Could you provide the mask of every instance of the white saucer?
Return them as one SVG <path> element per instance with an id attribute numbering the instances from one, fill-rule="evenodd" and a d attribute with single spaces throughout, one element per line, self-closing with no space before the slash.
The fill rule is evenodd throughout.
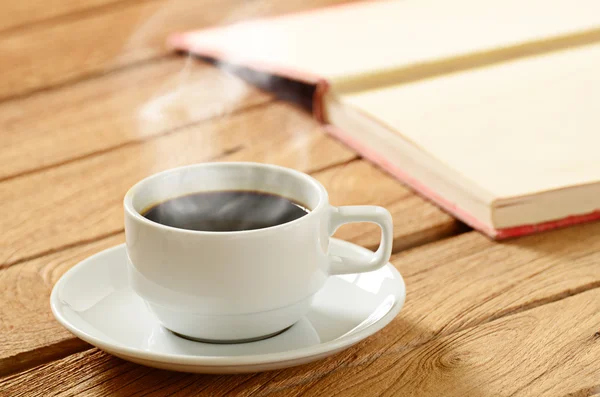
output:
<path id="1" fill-rule="evenodd" d="M 224 345 L 195 342 L 178 337 L 158 324 L 141 299 L 129 288 L 125 245 L 119 245 L 99 253 L 83 261 L 68 271 L 56 284 L 51 294 L 51 308 L 58 321 L 78 337 L 111 354 L 133 362 L 157 368 L 196 373 L 230 373 L 255 372 L 283 368 L 306 363 L 331 355 L 364 339 L 386 326 L 401 311 L 405 298 L 405 284 L 400 274 L 390 263 L 375 272 L 330 277 L 316 297 L 308 315 L 283 333 L 266 340 L 248 343 Z M 332 239 L 331 249 L 334 254 L 343 256 L 364 255 L 371 251 L 344 241 Z"/>

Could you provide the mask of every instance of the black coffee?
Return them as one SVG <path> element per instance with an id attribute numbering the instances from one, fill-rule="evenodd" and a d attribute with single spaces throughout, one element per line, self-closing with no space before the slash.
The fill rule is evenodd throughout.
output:
<path id="1" fill-rule="evenodd" d="M 213 192 L 200 192 L 171 199 L 153 206 L 142 212 L 143 216 L 152 221 L 165 225 L 178 228 L 201 231 L 212 231 L 219 232 L 251 230 L 265 228 L 282 224 L 292 221 L 305 215 L 309 212 L 303 206 L 288 199 L 277 195 L 253 191 L 217 191 Z"/>

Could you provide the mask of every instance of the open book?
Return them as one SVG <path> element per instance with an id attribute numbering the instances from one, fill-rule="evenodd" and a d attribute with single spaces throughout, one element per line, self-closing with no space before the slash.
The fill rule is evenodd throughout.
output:
<path id="1" fill-rule="evenodd" d="M 174 34 L 168 41 L 173 47 L 232 67 L 257 85 L 270 88 L 311 108 L 316 118 L 330 125 L 329 131 L 363 155 L 468 224 L 495 238 L 504 238 L 600 218 L 600 77 L 600 2 L 596 0 L 557 0 L 451 1 L 404 0 L 400 1 L 364 2 L 193 32 Z"/>

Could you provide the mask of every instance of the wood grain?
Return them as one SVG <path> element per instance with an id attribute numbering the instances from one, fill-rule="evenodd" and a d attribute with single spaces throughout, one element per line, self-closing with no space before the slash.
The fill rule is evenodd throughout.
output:
<path id="1" fill-rule="evenodd" d="M 80 349 L 85 348 L 85 344 L 73 342 L 75 338 L 54 320 L 49 310 L 48 301 L 52 286 L 67 269 L 91 254 L 119 243 L 123 241 L 123 233 L 118 234 L 89 243 L 66 249 L 0 270 L 0 298 L 4 303 L 0 309 L 0 375 L 30 367 L 39 363 L 46 362 L 60 354 L 55 347 L 62 344 L 68 344 Z M 313 174 L 329 190 L 332 201 L 336 204 L 378 204 L 381 199 L 373 200 L 372 197 L 385 197 L 400 201 L 415 197 L 393 179 L 363 160 L 355 160 Z M 423 222 L 415 224 L 397 222 L 394 230 L 396 238 L 414 240 L 412 234 L 425 235 L 425 228 L 429 227 L 434 233 L 443 228 L 453 230 L 448 226 L 456 223 L 447 215 L 439 211 L 428 211 L 428 204 L 421 200 L 423 211 L 416 211 L 423 216 Z M 375 229 L 362 232 L 360 228 L 366 225 L 360 224 L 348 229 L 341 229 L 337 236 L 351 241 L 362 240 L 378 245 L 379 231 Z M 368 191 L 347 189 L 355 184 L 363 185 L 368 183 L 372 184 Z M 410 215 L 399 212 L 394 215 L 401 220 Z M 32 323 L 36 324 L 36 328 L 31 328 Z M 289 156 L 282 156 L 287 160 Z"/>
<path id="2" fill-rule="evenodd" d="M 356 155 L 338 142 L 326 135 L 321 127 L 309 116 L 289 105 L 280 103 L 271 106 L 259 108 L 211 123 L 189 126 L 160 136 L 59 166 L 0 183 L 0 228 L 6 231 L 0 244 L 0 267 L 6 267 L 21 261 L 121 231 L 123 223 L 121 201 L 127 189 L 144 176 L 176 166 L 210 160 L 237 160 L 266 162 L 291 167 L 307 172 L 311 172 L 355 159 Z M 420 240 L 428 241 L 435 237 L 454 233 L 457 225 L 453 219 L 419 198 L 413 198 L 410 205 L 397 205 L 394 210 L 400 226 L 397 236 L 406 236 L 406 244 L 417 245 Z M 374 168 L 364 168 L 372 180 L 364 181 L 364 185 L 382 183 L 386 189 L 395 189 L 398 200 L 411 194 L 398 183 Z M 387 200 L 374 187 L 369 196 L 362 198 L 357 204 L 366 203 L 376 195 L 382 198 L 381 204 L 392 203 L 394 196 Z M 374 238 L 367 236 L 363 242 L 368 245 L 376 244 Z M 375 229 L 366 228 L 365 233 L 376 233 Z M 43 189 L 45 198 L 41 201 L 39 193 Z M 339 204 L 353 203 L 350 196 L 348 201 Z M 404 222 L 405 217 L 413 222 Z"/>
<path id="3" fill-rule="evenodd" d="M 412 350 L 390 350 L 372 360 L 365 360 L 342 365 L 325 374 L 318 383 L 309 387 L 311 377 L 304 378 L 305 383 L 291 388 L 278 384 L 272 373 L 257 375 L 221 376 L 187 375 L 154 370 L 129 363 L 94 350 L 74 355 L 22 374 L 7 378 L 0 383 L 7 392 L 31 391 L 33 396 L 48 393 L 55 395 L 77 395 L 84 391 L 90 395 L 146 395 L 150 396 L 225 395 L 295 396 L 306 395 L 351 396 L 379 395 L 384 396 L 546 396 L 591 396 L 600 392 L 600 362 L 597 358 L 600 353 L 600 338 L 596 334 L 600 320 L 600 290 L 596 289 L 563 300 L 462 331 L 430 342 Z M 256 382 L 257 377 L 269 381 L 261 384 Z"/>
<path id="4" fill-rule="evenodd" d="M 316 122 L 302 112 L 285 103 L 265 108 L 260 108 L 211 123 L 189 126 L 152 139 L 121 147 L 111 151 L 19 178 L 9 180 L 0 184 L 0 228 L 3 232 L 3 238 L 0 242 L 0 268 L 20 261 L 119 231 L 123 223 L 121 202 L 126 190 L 143 177 L 167 168 L 214 159 L 227 159 L 226 154 L 239 151 L 242 159 L 285 164 L 307 171 L 343 162 L 355 157 L 354 153 L 324 134 Z M 285 155 L 292 150 L 297 155 L 293 158 Z M 328 152 L 328 156 L 316 156 L 324 151 Z M 246 147 L 250 148 L 246 156 L 242 153 Z M 319 149 L 324 144 L 326 149 Z"/>
<path id="5" fill-rule="evenodd" d="M 394 264 L 404 276 L 408 290 L 406 306 L 397 318 L 387 327 L 364 342 L 332 358 L 307 366 L 285 370 L 275 375 L 259 375 L 244 383 L 243 387 L 251 388 L 267 382 L 260 390 L 265 393 L 284 389 L 286 395 L 319 395 L 330 382 L 338 388 L 350 379 L 360 379 L 365 382 L 375 377 L 380 370 L 370 366 L 379 356 L 390 355 L 399 356 L 437 339 L 514 314 L 531 310 L 582 292 L 600 287 L 600 272 L 596 271 L 599 259 L 600 222 L 547 233 L 502 243 L 492 242 L 475 231 L 398 254 L 393 259 Z M 508 359 L 528 362 L 532 358 L 516 348 Z M 394 371 L 402 373 L 402 367 L 396 367 Z"/>
<path id="6" fill-rule="evenodd" d="M 331 138 L 309 116 L 213 68 L 169 54 L 163 43 L 167 33 L 346 2 L 342 0 L 275 1 L 207 0 L 91 0 L 7 3 L 0 6 L 0 133 L 3 138 L 0 159 L 0 378 L 0 395 L 286 395 L 428 395 L 443 396 L 533 395 L 588 396 L 600 394 L 600 271 L 600 222 L 500 243 L 493 242 L 474 232 L 447 238 L 464 230 L 458 223 Z M 51 287 L 68 268 L 93 253 L 123 241 L 121 200 L 127 188 L 144 176 L 166 168 L 207 160 L 244 160 L 270 162 L 310 172 L 328 188 L 333 205 L 370 204 L 387 206 L 394 216 L 394 251 L 409 249 L 394 256 L 393 261 L 408 283 L 408 302 L 398 318 L 376 335 L 333 357 L 297 368 L 239 376 L 200 376 L 160 371 L 132 364 L 93 349 L 61 327 L 52 317 L 48 304 Z M 373 248 L 380 237 L 375 225 L 355 224 L 340 229 L 337 236 Z"/>
<path id="7" fill-rule="evenodd" d="M 180 58 L 175 58 L 115 73 L 21 99 L 0 104 L 0 126 L 3 138 L 3 147 L 0 151 L 0 180 L 56 165 L 174 131 L 179 128 L 191 126 L 211 118 L 227 115 L 245 108 L 267 103 L 272 97 L 255 89 L 236 78 L 202 62 Z"/>
<path id="8" fill-rule="evenodd" d="M 209 394 L 221 394 L 226 391 L 234 394 L 247 395 L 246 391 L 258 390 L 257 396 L 278 392 L 282 395 L 335 395 L 334 390 L 340 389 L 353 378 L 364 383 L 375 377 L 381 369 L 370 365 L 380 357 L 390 354 L 398 356 L 443 337 L 448 337 L 459 331 L 485 324 L 500 318 L 540 307 L 572 295 L 600 287 L 600 274 L 597 270 L 597 264 L 600 259 L 600 222 L 502 243 L 492 242 L 475 231 L 400 253 L 393 258 L 393 263 L 402 273 L 407 285 L 407 303 L 401 313 L 389 326 L 365 341 L 339 354 L 316 363 L 275 372 L 259 374 L 249 379 L 228 380 L 218 377 L 210 382 L 203 378 L 197 378 L 185 391 L 190 393 L 202 387 Z M 531 358 L 515 348 L 508 360 L 531 362 Z M 402 374 L 402 367 L 395 367 L 394 371 Z M 410 389 L 396 395 L 410 395 Z M 362 395 L 370 395 L 366 389 L 362 389 Z M 482 363 L 482 372 L 488 368 Z M 321 386 L 333 383 L 335 387 Z M 142 383 L 137 386 L 145 391 Z"/>
<path id="9" fill-rule="evenodd" d="M 281 391 L 314 395 L 326 389 L 331 392 L 330 384 L 335 382 L 337 388 L 350 377 L 361 376 L 366 381 L 376 374 L 369 365 L 387 354 L 396 357 L 463 330 L 480 326 L 500 318 L 524 312 L 600 286 L 600 275 L 597 271 L 597 264 L 600 259 L 600 224 L 596 223 L 552 232 L 501 244 L 493 242 L 475 232 L 465 234 L 398 254 L 392 261 L 402 272 L 408 287 L 407 304 L 401 313 L 388 327 L 358 345 L 330 358 L 309 365 L 245 377 L 201 377 L 188 375 L 174 384 L 172 391 L 178 390 L 185 384 L 191 384 L 187 391 L 191 393 L 201 387 L 216 396 L 229 389 L 244 395 L 246 391 L 259 390 L 263 393 Z M 14 274 L 0 282 L 12 297 L 12 306 L 48 307 L 46 303 L 49 285 L 45 291 L 19 297 L 14 291 L 26 290 L 28 285 L 42 282 L 44 276 L 52 282 L 78 259 L 73 253 L 68 253 L 64 262 L 59 259 L 32 261 L 1 271 Z M 2 350 L 18 353 L 20 333 L 6 334 L 6 327 L 1 335 L 10 341 Z M 39 324 L 52 335 L 60 335 L 60 326 L 48 316 L 47 321 Z M 134 370 L 147 376 L 168 379 L 168 373 L 155 370 Z M 128 374 L 111 369 L 115 385 L 125 384 Z M 157 391 L 140 380 L 128 386 L 142 392 Z M 85 380 L 88 386 L 101 385 L 104 369 L 96 370 L 97 378 Z M 25 328 L 35 317 L 15 318 L 14 328 Z M 515 361 L 529 360 L 516 349 L 512 356 Z M 13 275 L 18 271 L 25 275 L 22 288 Z M 80 370 L 83 375 L 91 371 L 87 366 L 93 364 L 84 357 L 85 364 Z M 64 341 L 68 333 L 63 331 L 55 342 Z M 114 367 L 119 359 L 102 359 Z M 138 366 L 126 364 L 127 372 Z M 29 351 L 37 342 L 32 342 L 24 351 Z M 9 357 L 5 357 L 3 362 L 12 364 Z M 45 336 L 45 345 L 53 336 Z M 89 352 L 94 357 L 99 357 L 95 352 Z M 558 247 L 556 241 L 565 242 Z M 81 377 L 76 382 L 85 382 Z"/>
<path id="10" fill-rule="evenodd" d="M 155 370 L 125 362 L 96 350 L 73 355 L 19 375 L 5 378 L 0 384 L 10 396 L 25 391 L 35 395 L 78 395 L 85 391 L 87 395 L 112 395 L 127 396 L 144 394 L 149 396 L 226 395 L 294 396 L 307 395 L 352 396 L 378 395 L 442 396 L 590 396 L 600 393 L 600 362 L 597 358 L 600 353 L 600 337 L 596 334 L 600 320 L 600 290 L 596 289 L 570 298 L 462 331 L 430 342 L 412 350 L 387 351 L 373 360 L 339 366 L 326 374 L 317 384 L 307 388 L 305 384 L 290 388 L 277 383 L 270 372 L 257 375 L 222 376 L 188 375 Z M 261 384 L 254 382 L 258 376 L 270 382 Z"/>
<path id="11" fill-rule="evenodd" d="M 83 14 L 76 18 L 61 20 L 52 23 L 35 25 L 4 35 L 0 34 L 0 51 L 2 58 L 0 65 L 0 100 L 68 83 L 165 56 L 170 52 L 164 45 L 168 33 L 205 27 L 216 24 L 225 24 L 249 18 L 286 13 L 344 2 L 343 0 L 310 0 L 245 2 L 240 0 L 204 0 L 200 3 L 196 0 L 164 0 L 160 1 L 126 1 L 117 7 L 100 7 L 93 12 Z"/>
<path id="12" fill-rule="evenodd" d="M 84 342 L 74 338 L 72 334 L 58 324 L 50 311 L 49 298 L 52 287 L 65 272 L 76 263 L 99 251 L 124 242 L 124 233 L 119 234 L 90 243 L 64 250 L 0 271 L 0 285 L 4 286 L 0 293 L 0 299 L 3 303 L 0 308 L 0 376 L 47 362 L 57 357 L 62 357 L 73 352 L 88 348 Z M 58 350 L 55 346 L 63 346 L 63 351 Z M 64 349 L 64 345 L 69 345 L 72 349 Z"/>
<path id="13" fill-rule="evenodd" d="M 367 395 L 394 396 L 400 395 L 423 396 L 556 396 L 578 395 L 589 396 L 600 393 L 600 337 L 597 332 L 600 321 L 600 290 L 596 289 L 570 298 L 460 332 L 431 342 L 411 351 L 390 350 L 374 360 L 343 369 L 339 373 L 329 377 L 313 387 L 282 391 L 271 395 L 329 395 L 362 396 Z"/>
<path id="14" fill-rule="evenodd" d="M 45 0 L 42 7 L 39 1 L 5 1 L 0 6 L 0 34 L 6 34 L 13 33 L 17 29 L 25 29 L 30 28 L 32 24 L 49 23 L 55 22 L 57 18 L 71 18 L 76 16 L 83 12 L 92 12 L 99 7 L 114 6 L 119 6 L 127 0 L 84 0 L 74 1 L 52 0 Z"/>

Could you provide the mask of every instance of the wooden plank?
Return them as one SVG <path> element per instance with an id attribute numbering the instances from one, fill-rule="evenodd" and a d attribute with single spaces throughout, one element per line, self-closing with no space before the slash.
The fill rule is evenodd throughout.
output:
<path id="1" fill-rule="evenodd" d="M 369 363 L 386 354 L 402 354 L 439 338 L 507 316 L 563 299 L 567 296 L 600 287 L 600 274 L 597 270 L 597 264 L 600 259 L 600 222 L 500 243 L 491 241 L 475 231 L 398 254 L 392 261 L 404 276 L 408 290 L 406 306 L 397 318 L 386 328 L 366 341 L 332 358 L 307 366 L 283 371 L 272 377 L 261 375 L 244 383 L 244 387 L 256 387 L 268 381 L 271 387 L 261 388 L 264 393 L 281 389 L 292 395 L 294 390 L 305 392 L 312 396 L 311 385 L 328 384 L 328 377 L 341 384 L 345 378 L 358 376 L 345 372 L 335 375 L 340 367 L 350 368 L 362 366 L 365 378 L 374 376 L 378 372 L 370 370 Z M 528 360 L 515 349 L 513 360 Z"/>
<path id="2" fill-rule="evenodd" d="M 594 290 L 523 313 L 511 316 L 446 337 L 409 351 L 390 351 L 374 360 L 340 366 L 327 373 L 315 387 L 310 385 L 311 379 L 308 375 L 302 383 L 289 388 L 272 380 L 273 372 L 254 375 L 224 376 L 191 375 L 155 370 L 126 362 L 102 353 L 96 349 L 73 355 L 27 372 L 0 380 L 0 384 L 10 396 L 27 391 L 33 395 L 62 394 L 77 395 L 85 391 L 86 395 L 107 395 L 117 393 L 121 395 L 173 396 L 204 395 L 218 396 L 225 395 L 248 396 L 253 395 L 286 396 L 319 395 L 363 396 L 368 395 L 391 396 L 405 395 L 416 396 L 591 396 L 600 393 L 600 362 L 597 358 L 600 353 L 600 338 L 595 334 L 600 318 L 600 290 Z M 257 386 L 256 378 L 269 382 Z"/>
<path id="3" fill-rule="evenodd" d="M 0 185 L 0 197 L 5 199 L 0 211 L 7 214 L 13 211 L 20 211 L 18 218 L 6 216 L 0 223 L 9 230 L 0 246 L 4 247 L 3 267 L 81 241 L 89 240 L 120 230 L 122 219 L 120 199 L 128 187 L 144 176 L 156 171 L 178 165 L 204 160 L 234 149 L 234 153 L 222 156 L 220 160 L 235 161 L 239 160 L 268 162 L 310 171 L 356 158 L 354 154 L 326 135 L 310 117 L 288 105 L 280 104 L 272 108 L 258 109 L 246 114 L 204 125 L 199 125 L 133 145 L 123 146 L 111 151 L 19 178 L 6 181 Z M 337 181 L 344 181 L 337 187 L 346 189 L 344 195 L 354 190 L 360 191 L 361 197 L 350 203 L 359 204 L 373 203 L 388 206 L 400 221 L 396 229 L 397 249 L 415 245 L 457 232 L 457 222 L 433 206 L 414 196 L 398 183 L 365 162 L 359 167 L 351 165 Z M 376 229 L 371 226 L 348 226 L 342 237 L 351 237 L 362 244 L 372 248 L 377 244 Z M 55 209 L 49 214 L 39 207 L 38 191 L 43 188 Z M 84 207 L 98 210 L 75 216 L 65 223 L 61 218 L 60 211 L 76 215 Z M 82 216 L 95 226 L 80 231 Z M 383 184 L 377 188 L 357 189 L 362 184 Z M 364 173 L 366 179 L 350 177 L 354 171 Z M 82 183 L 74 184 L 83 175 L 93 175 Z M 27 228 L 23 221 L 35 222 L 36 228 Z M 336 174 L 328 173 L 323 178 L 334 178 Z M 66 235 L 59 234 L 58 230 L 65 230 Z M 39 241 L 33 246 L 27 241 Z M 251 146 L 239 148 L 249 142 Z"/>
<path id="4" fill-rule="evenodd" d="M 374 379 L 387 386 L 409 382 L 402 391 L 407 394 L 418 391 L 411 382 L 416 376 L 403 376 L 405 368 L 421 369 L 428 375 L 419 379 L 430 385 L 440 380 L 442 386 L 466 384 L 472 370 L 474 379 L 500 374 L 498 384 L 514 382 L 514 390 L 531 382 L 549 366 L 555 366 L 551 373 L 563 373 L 576 378 L 566 385 L 561 378 L 543 377 L 544 387 L 566 393 L 579 391 L 578 387 L 593 386 L 577 375 L 597 372 L 597 353 L 592 348 L 593 335 L 598 326 L 598 291 L 583 292 L 600 286 L 600 275 L 598 271 L 600 222 L 561 230 L 502 243 L 493 242 L 475 232 L 465 234 L 396 255 L 393 261 L 405 277 L 408 288 L 407 306 L 390 325 L 376 335 L 342 353 L 316 363 L 284 370 L 247 376 L 198 376 L 177 374 L 145 368 L 116 359 L 94 350 L 68 357 L 22 375 L 5 379 L 4 387 L 32 384 L 30 379 L 43 379 L 44 390 L 59 391 L 66 385 L 84 388 L 93 393 L 121 390 L 125 393 L 142 392 L 168 393 L 172 392 L 193 393 L 202 390 L 215 396 L 228 392 L 245 395 L 255 392 L 259 395 L 280 392 L 285 395 L 329 393 L 361 379 L 366 385 L 361 395 L 378 387 Z M 472 359 L 442 348 L 450 344 L 458 349 L 463 343 L 455 344 L 454 340 L 465 340 L 466 347 L 472 332 L 494 340 L 479 343 L 484 352 Z M 455 380 L 448 372 L 462 363 L 467 367 Z M 422 354 L 444 352 L 441 356 L 421 361 Z M 511 377 L 506 363 L 512 363 L 516 369 Z M 540 324 L 528 324 L 529 317 L 539 320 Z M 377 376 L 385 370 L 389 380 Z M 64 379 L 64 373 L 72 374 L 69 380 Z M 580 351 L 582 360 L 573 359 Z M 102 380 L 110 378 L 110 387 Z M 584 335 L 588 343 L 581 346 Z M 581 295 L 562 300 L 572 294 Z M 496 351 L 495 343 L 502 343 Z"/>
<path id="5" fill-rule="evenodd" d="M 199 5 L 196 0 L 124 2 L 120 7 L 105 7 L 79 17 L 53 23 L 36 25 L 4 35 L 0 35 L 0 52 L 3 58 L 0 64 L 0 100 L 55 86 L 164 56 L 169 53 L 164 43 L 167 35 L 172 32 L 201 28 L 216 24 L 230 23 L 244 19 L 291 12 L 344 2 L 344 0 L 310 0 L 245 2 L 240 0 L 205 0 Z"/>
<path id="6" fill-rule="evenodd" d="M 53 362 L 34 370 L 0 379 L 0 386 L 3 393 L 8 396 L 76 396 L 80 395 L 91 396 L 109 396 L 113 395 L 128 396 L 139 396 L 143 395 L 139 382 L 144 382 L 149 390 L 156 390 L 174 388 L 185 385 L 181 382 L 190 377 L 186 374 L 166 371 L 157 372 L 150 369 L 123 361 L 95 350 L 90 353 L 83 353 L 72 355 L 63 360 Z M 224 379 L 250 379 L 253 375 L 247 375 L 242 377 L 234 376 Z M 62 374 L 63 382 L 56 380 L 57 371 L 66 371 Z M 213 377 L 197 377 L 200 379 L 204 378 L 208 382 L 212 381 Z M 198 386 L 194 395 L 202 395 Z M 154 394 L 164 396 L 168 395 L 168 391 L 163 394 Z M 118 382 L 114 382 L 114 377 L 118 377 Z M 17 382 L 24 382 L 20 386 Z"/>
<path id="7" fill-rule="evenodd" d="M 347 367 L 310 387 L 303 387 L 282 391 L 272 395 L 293 396 L 302 393 L 309 395 L 331 395 L 335 393 L 350 396 L 376 395 L 385 396 L 409 395 L 420 396 L 590 396 L 600 393 L 600 336 L 598 332 L 600 321 L 600 289 L 595 289 L 570 298 L 460 332 L 431 342 L 411 351 L 392 350 L 377 358 L 351 367 Z"/>
<path id="8" fill-rule="evenodd" d="M 140 142 L 39 172 L 6 181 L 0 184 L 0 230 L 4 231 L 0 245 L 0 268 L 34 257 L 122 230 L 123 218 L 121 201 L 128 188 L 144 177 L 167 168 L 219 158 L 223 160 L 230 159 L 225 154 L 239 151 L 237 158 L 281 164 L 308 171 L 325 167 L 355 158 L 355 154 L 325 134 L 317 123 L 311 117 L 289 105 L 281 104 L 256 109 L 214 122 L 190 126 L 156 138 Z"/>
<path id="9" fill-rule="evenodd" d="M 53 285 L 64 272 L 73 265 L 91 254 L 124 241 L 122 232 L 117 235 L 80 245 L 0 270 L 0 300 L 4 302 L 0 309 L 0 316 L 3 320 L 0 324 L 0 377 L 5 372 L 12 372 L 51 360 L 56 357 L 62 357 L 76 349 L 86 348 L 84 342 L 78 343 L 76 339 L 53 319 L 48 306 L 49 293 Z M 391 178 L 363 160 L 354 160 L 314 174 L 329 191 L 332 202 L 342 205 L 349 204 L 386 204 L 386 201 L 413 199 L 413 195 Z M 434 234 L 439 229 L 455 223 L 449 216 L 439 211 L 433 212 L 434 207 L 421 200 L 421 208 L 410 208 L 423 216 L 423 222 L 414 224 L 398 222 L 394 230 L 396 238 L 413 240 L 411 234 L 423 235 L 426 227 L 430 227 Z M 352 241 L 370 241 L 374 245 L 378 243 L 379 231 L 374 229 L 360 232 L 361 223 L 357 228 L 341 229 L 337 236 Z M 407 218 L 409 214 L 400 212 L 394 215 L 400 220 Z M 281 158 L 289 161 L 290 157 L 285 153 Z M 358 188 L 370 184 L 368 191 Z M 318 154 L 319 145 L 312 145 Z M 436 214 L 437 222 L 433 219 L 432 214 Z M 64 346 L 61 352 L 56 346 Z M 35 328 L 30 327 L 32 323 L 36 324 Z"/>
<path id="10" fill-rule="evenodd" d="M 25 1 L 3 2 L 0 6 L 0 34 L 5 34 L 16 29 L 27 29 L 33 24 L 46 23 L 50 23 L 57 18 L 71 18 L 83 12 L 92 12 L 99 7 L 108 6 L 121 6 L 126 0 L 84 0 L 74 1 L 52 0 L 45 0 L 42 7 L 39 2 Z"/>
<path id="11" fill-rule="evenodd" d="M 73 337 L 73 335 L 57 323 L 52 314 L 48 303 L 51 290 L 62 274 L 76 263 L 95 253 L 120 243 L 124 242 L 124 233 L 55 253 L 6 269 L 0 270 L 0 284 L 5 287 L 0 292 L 0 299 L 3 303 L 0 307 L 1 318 L 0 325 L 0 376 L 37 365 L 66 355 L 87 348 L 86 343 Z"/>
<path id="12" fill-rule="evenodd" d="M 25 98 L 0 104 L 0 127 L 3 146 L 0 152 L 0 180 L 52 166 L 166 133 L 210 119 L 271 101 L 271 96 L 251 87 L 240 80 L 204 63 L 183 58 L 175 58 L 170 60 L 145 65 Z"/>

